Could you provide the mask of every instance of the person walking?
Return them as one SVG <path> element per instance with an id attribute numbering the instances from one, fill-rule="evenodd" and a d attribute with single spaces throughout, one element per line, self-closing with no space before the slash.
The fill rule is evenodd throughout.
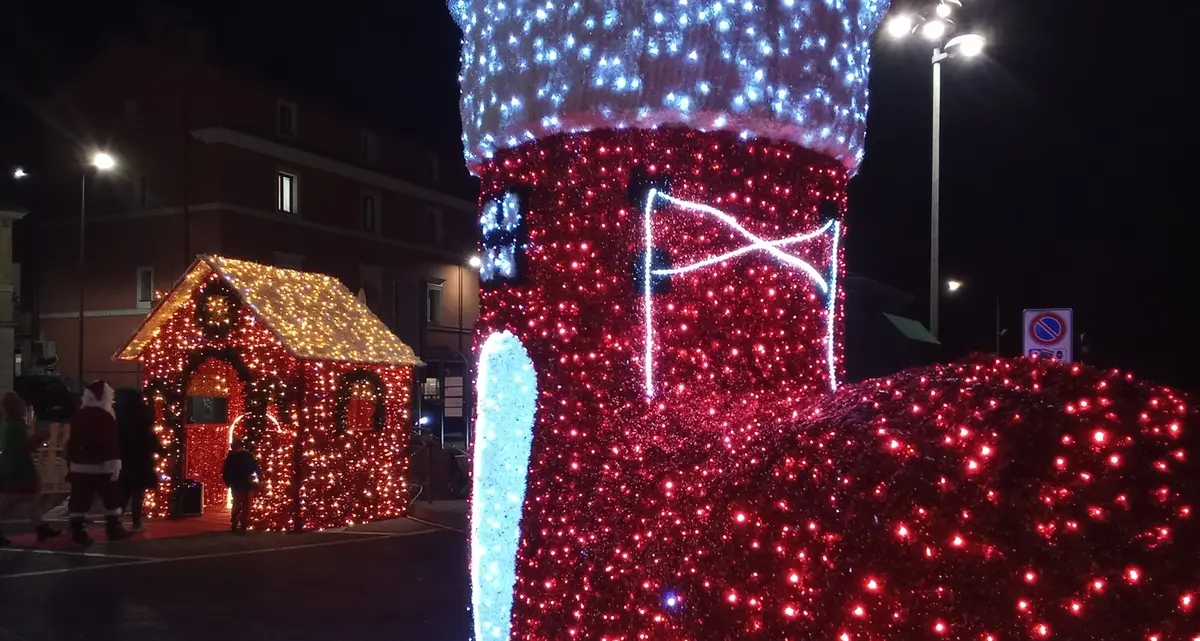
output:
<path id="1" fill-rule="evenodd" d="M 80 546 L 93 543 L 86 530 L 86 514 L 97 496 L 102 500 L 105 510 L 107 539 L 111 541 L 127 538 L 128 534 L 121 525 L 120 518 L 121 512 L 118 482 L 121 466 L 118 431 L 114 407 L 114 390 L 101 379 L 87 385 L 82 395 L 81 406 L 72 417 L 70 436 L 66 446 L 66 459 L 68 463 L 67 479 L 71 486 L 68 508 L 73 541 Z"/>
<path id="2" fill-rule="evenodd" d="M 23 400 L 16 393 L 8 392 L 0 400 L 0 497 L 4 506 L 11 509 L 15 506 L 23 506 L 35 530 L 38 543 L 59 535 L 59 531 L 51 527 L 42 520 L 41 491 L 39 476 L 32 453 L 38 446 L 27 420 L 28 410 Z M 10 541 L 0 533 L 0 546 L 9 545 Z"/>
<path id="3" fill-rule="evenodd" d="M 129 508 L 132 529 L 136 531 L 144 529 L 143 518 L 145 493 L 158 487 L 158 479 L 155 469 L 155 454 L 164 451 L 154 429 L 154 415 L 139 391 L 129 395 L 117 413 L 117 418 L 121 465 L 119 483 L 121 495 L 120 502 L 122 509 Z"/>
<path id="4" fill-rule="evenodd" d="M 248 527 L 253 492 L 257 489 L 261 473 L 257 462 L 252 454 L 245 449 L 243 440 L 234 438 L 231 444 L 231 450 L 224 461 L 223 470 L 223 480 L 232 493 L 231 532 L 244 535 Z"/>

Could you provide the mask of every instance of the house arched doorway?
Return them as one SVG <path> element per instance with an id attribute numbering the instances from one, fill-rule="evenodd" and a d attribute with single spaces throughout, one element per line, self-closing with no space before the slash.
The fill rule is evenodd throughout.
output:
<path id="1" fill-rule="evenodd" d="M 185 388 L 185 478 L 203 483 L 203 506 L 206 510 L 226 508 L 227 493 L 222 476 L 223 463 L 235 428 L 235 419 L 244 413 L 245 401 L 245 384 L 232 364 L 221 358 L 209 357 L 197 366 L 187 378 Z"/>

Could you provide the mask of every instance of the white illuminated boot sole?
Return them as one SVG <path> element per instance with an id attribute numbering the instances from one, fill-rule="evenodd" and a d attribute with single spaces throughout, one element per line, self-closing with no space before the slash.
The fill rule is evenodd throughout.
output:
<path id="1" fill-rule="evenodd" d="M 471 560 L 470 567 L 475 640 L 509 639 L 516 575 L 516 561 L 536 410 L 537 384 L 534 365 L 521 341 L 510 332 L 492 333 L 481 346 L 477 376 L 477 400 L 476 440 L 473 455 L 473 490 L 471 508 L 470 546 Z"/>

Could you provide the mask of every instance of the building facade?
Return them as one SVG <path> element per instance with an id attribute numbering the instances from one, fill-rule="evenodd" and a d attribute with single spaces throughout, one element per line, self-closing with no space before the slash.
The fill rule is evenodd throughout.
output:
<path id="1" fill-rule="evenodd" d="M 47 111 L 47 133 L 38 173 L 39 196 L 32 268 L 34 335 L 28 358 L 54 353 L 58 372 L 69 380 L 103 378 L 118 386 L 137 386 L 141 377 L 134 364 L 115 362 L 111 357 L 198 254 L 214 254 L 333 275 L 355 291 L 429 366 L 417 376 L 424 421 L 464 437 L 470 412 L 468 358 L 471 331 L 477 312 L 477 277 L 468 263 L 473 246 L 476 204 L 441 175 L 438 157 L 207 63 L 189 38 L 179 47 L 116 44 L 95 58 L 62 87 Z M 98 170 L 89 160 L 99 150 L 116 160 L 111 170 Z"/>

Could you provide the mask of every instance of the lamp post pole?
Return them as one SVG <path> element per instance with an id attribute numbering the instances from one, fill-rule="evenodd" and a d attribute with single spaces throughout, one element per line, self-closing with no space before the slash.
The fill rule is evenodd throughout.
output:
<path id="1" fill-rule="evenodd" d="M 78 279 L 78 294 L 77 377 L 80 394 L 85 384 L 84 377 L 84 341 L 85 337 L 84 320 L 85 288 L 84 282 L 85 272 L 86 224 L 85 220 L 86 212 L 87 170 L 81 173 L 81 194 L 79 218 L 79 244 L 77 281 Z"/>
<path id="2" fill-rule="evenodd" d="M 932 144 L 931 181 L 931 224 L 930 279 L 929 283 L 930 291 L 930 318 L 929 325 L 932 336 L 936 339 L 939 334 L 939 301 L 940 291 L 939 258 L 940 157 L 941 95 L 941 61 L 945 56 L 940 47 L 935 47 L 932 62 Z"/>

